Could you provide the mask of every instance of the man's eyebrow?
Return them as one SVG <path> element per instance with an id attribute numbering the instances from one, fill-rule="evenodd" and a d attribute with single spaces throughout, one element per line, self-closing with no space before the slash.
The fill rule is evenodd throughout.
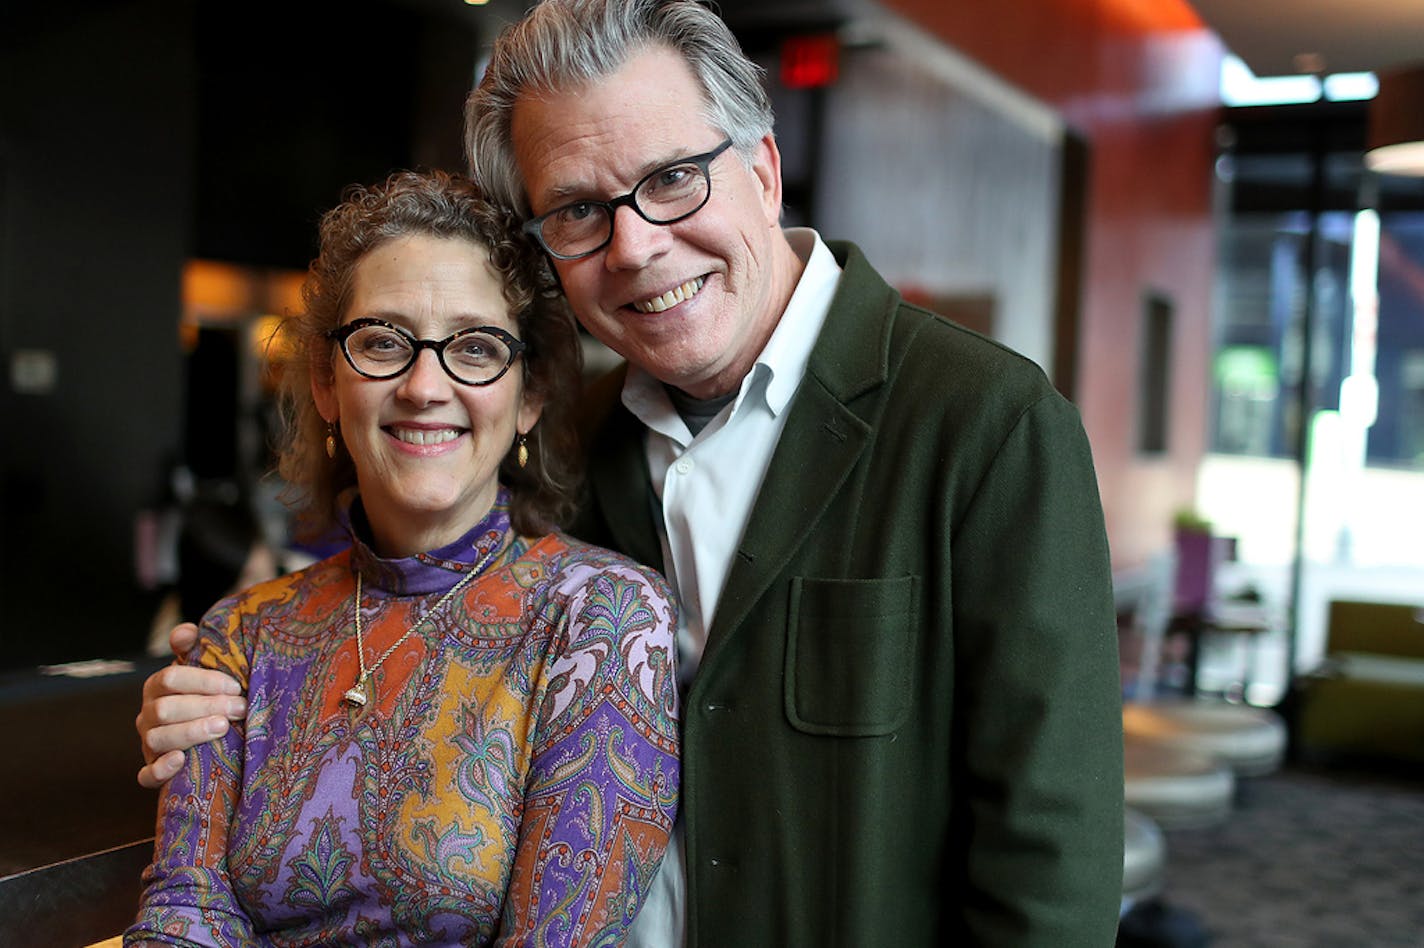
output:
<path id="1" fill-rule="evenodd" d="M 665 167 L 683 162 L 688 158 L 703 152 L 683 147 L 679 147 L 661 156 L 647 160 L 637 169 L 635 178 L 619 192 L 621 194 L 655 172 Z M 606 200 L 612 196 L 602 192 L 596 197 L 590 196 L 594 189 L 589 186 L 580 184 L 554 185 L 546 189 L 545 196 L 552 207 L 558 207 L 581 199 L 594 200 Z"/>
<path id="2" fill-rule="evenodd" d="M 570 200 L 586 197 L 591 189 L 584 185 L 558 185 L 547 188 L 544 195 L 550 205 L 559 206 Z"/>

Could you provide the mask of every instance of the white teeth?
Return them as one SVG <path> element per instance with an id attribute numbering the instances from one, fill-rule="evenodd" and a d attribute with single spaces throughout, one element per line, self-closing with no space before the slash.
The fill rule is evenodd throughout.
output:
<path id="1" fill-rule="evenodd" d="M 444 443 L 456 439 L 459 435 L 458 429 L 450 429 L 429 430 L 425 429 L 410 429 L 396 427 L 391 430 L 397 439 L 412 445 L 430 445 Z"/>
<path id="2" fill-rule="evenodd" d="M 673 306 L 694 296 L 704 286 L 705 278 L 699 277 L 688 281 L 658 297 L 643 301 L 634 303 L 634 308 L 643 313 L 649 314 L 662 312 Z"/>

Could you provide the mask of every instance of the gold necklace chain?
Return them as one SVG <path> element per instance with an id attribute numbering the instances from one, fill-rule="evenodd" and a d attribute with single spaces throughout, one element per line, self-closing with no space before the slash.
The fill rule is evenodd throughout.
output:
<path id="1" fill-rule="evenodd" d="M 433 615 L 479 574 L 499 549 L 501 544 L 497 542 L 488 553 L 370 665 L 366 666 L 361 616 L 362 591 L 360 570 L 356 570 L 353 610 L 360 674 L 352 687 L 343 693 L 342 699 L 344 703 L 357 708 L 364 706 L 368 700 L 367 683 L 372 673 Z"/>

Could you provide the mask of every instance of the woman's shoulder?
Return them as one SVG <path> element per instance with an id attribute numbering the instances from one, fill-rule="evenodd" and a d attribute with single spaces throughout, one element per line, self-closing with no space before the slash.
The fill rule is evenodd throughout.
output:
<path id="1" fill-rule="evenodd" d="M 672 599 L 672 591 L 663 575 L 651 567 L 638 563 L 622 554 L 604 547 L 589 544 L 563 533 L 551 533 L 532 543 L 524 554 L 523 559 L 538 562 L 555 586 L 565 589 L 587 583 L 599 576 L 614 577 L 625 583 L 634 583 L 646 586 L 649 592 L 661 598 Z"/>
<path id="2" fill-rule="evenodd" d="M 533 584 L 538 590 L 525 604 L 553 628 L 563 629 L 568 638 L 564 646 L 576 649 L 592 640 L 614 639 L 626 644 L 635 639 L 645 641 L 650 649 L 670 648 L 677 625 L 678 606 L 671 588 L 659 572 L 637 563 L 622 554 L 556 533 L 542 538 L 525 552 L 522 562 L 524 575 L 539 577 Z"/>
<path id="3" fill-rule="evenodd" d="M 307 600 L 347 596 L 350 587 L 349 551 L 344 551 L 295 571 L 271 578 L 237 591 L 217 602 L 204 618 L 204 624 L 220 626 L 231 620 L 249 616 L 258 616 L 274 610 L 284 610 Z"/>
<path id="4" fill-rule="evenodd" d="M 551 693 L 550 720 L 557 722 L 570 709 L 587 708 L 602 694 L 615 694 L 638 710 L 638 717 L 658 740 L 675 749 L 677 730 L 676 652 L 677 602 L 661 574 L 618 553 L 556 533 L 543 539 L 527 552 L 543 562 L 549 595 L 535 605 L 548 628 L 560 630 L 550 680 L 557 684 Z"/>

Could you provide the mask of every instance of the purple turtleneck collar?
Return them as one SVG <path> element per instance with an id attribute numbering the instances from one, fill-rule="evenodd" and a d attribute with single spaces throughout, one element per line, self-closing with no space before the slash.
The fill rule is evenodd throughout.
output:
<path id="1" fill-rule="evenodd" d="M 436 549 L 400 558 L 382 558 L 372 548 L 373 537 L 359 498 L 355 498 L 343 513 L 342 520 L 352 540 L 351 562 L 353 570 L 359 570 L 366 590 L 379 595 L 422 595 L 446 592 L 470 570 L 505 543 L 510 532 L 509 493 L 502 485 L 491 508 L 479 522 L 455 541 Z"/>

